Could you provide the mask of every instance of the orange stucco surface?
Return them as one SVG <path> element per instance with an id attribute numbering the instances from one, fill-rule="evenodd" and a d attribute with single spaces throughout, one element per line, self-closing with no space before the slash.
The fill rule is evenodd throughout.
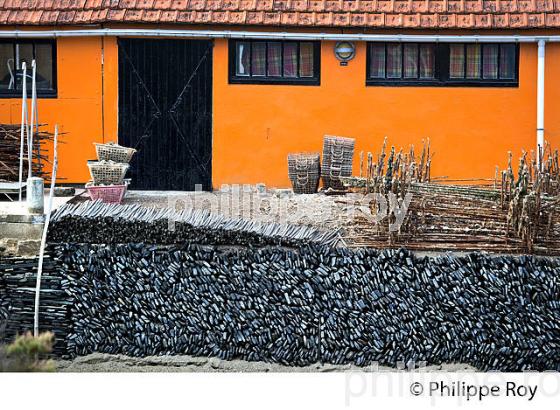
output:
<path id="1" fill-rule="evenodd" d="M 535 148 L 537 44 L 522 44 L 520 50 L 519 88 L 463 87 L 401 87 L 365 86 L 366 43 L 358 43 L 356 57 L 346 66 L 341 66 L 334 56 L 332 42 L 322 42 L 321 85 L 317 87 L 273 85 L 229 85 L 227 74 L 227 41 L 218 40 L 215 47 L 214 92 L 214 185 L 222 183 L 255 183 L 261 181 L 270 185 L 285 186 L 289 184 L 286 171 L 286 157 L 288 153 L 302 151 L 321 151 L 323 134 L 347 136 L 356 139 L 355 173 L 359 172 L 359 151 L 378 152 L 386 135 L 390 145 L 407 149 L 411 143 L 420 148 L 423 139 L 429 138 L 434 153 L 432 175 L 453 179 L 474 178 L 494 178 L 495 165 L 506 166 L 509 149 L 515 154 Z M 560 45 L 550 43 L 547 47 L 545 126 L 547 139 L 557 146 L 560 134 L 560 86 L 557 74 L 560 70 Z"/>
<path id="2" fill-rule="evenodd" d="M 85 161 L 95 158 L 95 149 L 92 143 L 116 138 L 117 90 L 117 51 L 115 39 L 89 38 L 62 38 L 57 40 L 57 70 L 58 92 L 57 98 L 42 98 L 38 100 L 39 123 L 47 124 L 50 131 L 54 131 L 54 125 L 58 123 L 60 132 L 65 134 L 60 136 L 58 174 L 62 182 L 84 182 L 89 180 L 89 172 Z M 0 99 L 0 123 L 21 123 L 21 99 Z M 104 53 L 105 63 L 102 69 L 102 57 Z"/>
<path id="3" fill-rule="evenodd" d="M 378 152 L 385 135 L 391 145 L 407 148 L 410 144 L 421 145 L 422 139 L 430 137 L 434 157 L 432 175 L 453 178 L 493 178 L 496 165 L 505 166 L 508 150 L 518 155 L 522 149 L 531 150 L 535 146 L 537 56 L 535 44 L 521 44 L 520 52 L 519 88 L 455 87 L 386 87 L 365 85 L 365 43 L 357 43 L 357 56 L 346 66 L 341 66 L 333 55 L 333 42 L 323 42 L 321 60 L 321 86 L 265 85 L 228 85 L 228 59 L 227 40 L 216 40 L 214 50 L 213 164 L 213 186 L 219 188 L 221 184 L 265 182 L 269 186 L 289 186 L 286 157 L 289 152 L 320 151 L 324 134 L 353 137 L 357 140 L 355 169 L 358 173 L 358 152 L 363 151 Z M 60 38 L 57 45 L 58 71 L 58 98 L 39 100 L 40 122 L 49 124 L 51 130 L 56 122 L 64 133 L 59 152 L 59 175 L 66 182 L 86 182 L 89 178 L 86 161 L 95 157 L 93 142 L 115 140 L 117 135 L 118 85 L 118 52 L 115 38 Z M 560 81 L 555 74 L 560 72 L 560 44 L 548 44 L 546 52 L 546 103 L 545 118 L 546 138 L 557 146 L 560 139 Z M 20 101 L 16 99 L 0 99 L 0 122 L 18 123 L 20 118 Z"/>

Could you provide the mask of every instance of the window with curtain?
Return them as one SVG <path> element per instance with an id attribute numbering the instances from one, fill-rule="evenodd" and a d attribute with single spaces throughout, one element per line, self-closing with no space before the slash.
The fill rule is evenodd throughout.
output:
<path id="1" fill-rule="evenodd" d="M 368 43 L 367 66 L 367 85 L 436 85 L 451 86 L 455 85 L 492 86 L 516 86 L 518 82 L 518 46 L 514 44 L 485 44 L 473 43 L 461 44 L 429 43 L 376 43 Z"/>
<path id="2" fill-rule="evenodd" d="M 489 81 L 494 82 L 516 80 L 517 76 L 517 46 L 513 44 L 449 44 L 450 54 L 449 78 L 453 80 L 477 80 L 482 82 Z"/>
<path id="3" fill-rule="evenodd" d="M 403 81 L 430 81 L 435 79 L 435 44 L 413 43 L 371 43 L 369 46 L 369 53 L 368 57 L 369 63 L 368 79 L 374 80 L 386 80 L 398 82 Z"/>
<path id="4" fill-rule="evenodd" d="M 320 77 L 320 50 L 318 42 L 276 41 L 241 40 L 230 40 L 230 83 L 296 84 L 318 85 Z"/>
<path id="5" fill-rule="evenodd" d="M 0 43 L 0 97 L 10 98 L 15 97 L 20 97 L 22 93 L 23 79 L 23 64 L 25 61 L 27 68 L 26 84 L 29 91 L 31 90 L 32 80 L 32 61 L 36 60 L 36 79 L 37 95 L 40 97 L 51 97 L 56 96 L 56 45 L 55 41 L 47 40 L 19 41 L 2 40 Z"/>

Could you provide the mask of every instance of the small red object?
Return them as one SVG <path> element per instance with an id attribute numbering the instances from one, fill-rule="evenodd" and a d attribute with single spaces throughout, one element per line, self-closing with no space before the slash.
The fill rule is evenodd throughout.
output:
<path id="1" fill-rule="evenodd" d="M 106 203 L 116 203 L 121 204 L 127 189 L 127 184 L 117 185 L 98 186 L 94 186 L 87 184 L 86 188 L 90 197 L 92 201 L 99 200 Z"/>

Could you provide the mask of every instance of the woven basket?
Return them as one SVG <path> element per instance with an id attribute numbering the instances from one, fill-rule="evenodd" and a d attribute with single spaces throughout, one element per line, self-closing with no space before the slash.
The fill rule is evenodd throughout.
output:
<path id="1" fill-rule="evenodd" d="M 320 155 L 317 153 L 296 153 L 288 155 L 288 174 L 291 181 L 294 193 L 303 194 L 311 194 L 317 192 L 320 178 Z"/>
<path id="2" fill-rule="evenodd" d="M 355 140 L 350 138 L 325 135 L 324 139 L 323 148 L 323 155 L 321 172 L 323 181 L 325 188 L 341 189 L 345 188 L 340 177 L 348 177 L 352 175 L 353 160 Z"/>
<path id="3" fill-rule="evenodd" d="M 85 186 L 92 201 L 99 200 L 106 203 L 114 203 L 121 204 L 126 193 L 127 189 L 127 184 L 118 185 L 102 186 L 95 186 L 93 183 L 89 183 Z"/>
<path id="4" fill-rule="evenodd" d="M 130 165 L 123 163 L 119 163 L 111 161 L 93 161 L 88 163 L 88 165 L 94 185 L 120 185 L 122 184 L 126 173 Z"/>
<path id="5" fill-rule="evenodd" d="M 112 161 L 122 163 L 129 163 L 132 157 L 136 150 L 133 148 L 124 147 L 114 143 L 109 143 L 105 144 L 95 143 L 97 157 L 99 161 Z"/>

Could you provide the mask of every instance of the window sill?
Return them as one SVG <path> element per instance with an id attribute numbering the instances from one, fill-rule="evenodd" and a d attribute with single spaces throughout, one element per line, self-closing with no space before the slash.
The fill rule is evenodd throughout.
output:
<path id="1" fill-rule="evenodd" d="M 21 90 L 16 92 L 0 92 L 0 99 L 12 99 L 17 98 L 21 99 L 22 98 L 22 94 Z M 58 91 L 45 91 L 43 92 L 37 92 L 37 98 L 40 99 L 51 99 L 56 98 L 58 97 L 57 92 Z M 31 98 L 31 92 L 32 91 L 28 90 L 27 98 L 30 100 Z"/>
<path id="2" fill-rule="evenodd" d="M 496 87 L 513 88 L 519 86 L 519 81 L 514 81 L 501 82 L 499 81 L 478 81 L 474 82 L 470 81 L 436 81 L 401 80 L 397 81 L 381 80 L 366 80 L 366 86 L 381 86 L 404 87 L 472 87 L 476 88 L 485 87 L 493 88 Z"/>
<path id="3" fill-rule="evenodd" d="M 314 86 L 320 86 L 320 79 L 318 78 L 301 79 L 293 78 L 295 79 L 273 78 L 265 78 L 247 77 L 249 78 L 241 77 L 230 77 L 229 84 L 264 85 L 281 85 Z"/>

